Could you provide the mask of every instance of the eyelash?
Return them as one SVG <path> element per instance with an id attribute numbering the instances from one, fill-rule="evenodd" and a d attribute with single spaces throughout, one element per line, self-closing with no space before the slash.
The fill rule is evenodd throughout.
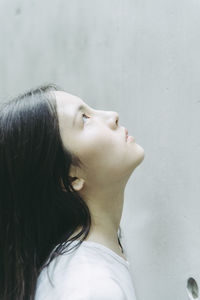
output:
<path id="1" fill-rule="evenodd" d="M 83 115 L 88 117 L 89 118 L 84 112 L 82 115 L 83 117 Z M 84 122 L 83 121 L 83 123 L 84 123 Z"/>

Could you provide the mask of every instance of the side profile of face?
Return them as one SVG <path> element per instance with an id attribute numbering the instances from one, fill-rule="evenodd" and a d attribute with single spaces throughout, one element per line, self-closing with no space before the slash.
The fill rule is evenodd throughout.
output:
<path id="1" fill-rule="evenodd" d="M 144 158 L 144 149 L 134 141 L 126 141 L 126 135 L 125 128 L 119 125 L 119 117 L 118 113 L 112 111 L 96 110 L 85 103 L 81 98 L 63 91 L 54 91 L 56 98 L 59 122 L 60 133 L 64 146 L 79 157 L 86 167 L 85 169 L 76 168 L 72 166 L 70 170 L 70 176 L 78 178 L 74 183 L 74 187 L 78 190 L 88 190 L 95 187 L 100 188 L 108 188 L 114 185 L 119 184 L 125 185 L 134 169 L 141 163 Z M 78 108 L 82 105 L 81 109 Z"/>

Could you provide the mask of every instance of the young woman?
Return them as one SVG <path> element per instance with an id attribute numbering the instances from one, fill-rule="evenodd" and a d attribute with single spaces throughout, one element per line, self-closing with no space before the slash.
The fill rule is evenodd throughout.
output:
<path id="1" fill-rule="evenodd" d="M 8 101 L 1 103 L 0 110 L 0 300 L 7 300 L 115 300 L 136 300 L 130 274 L 129 263 L 124 254 L 118 234 L 124 199 L 124 191 L 128 180 L 133 171 L 144 159 L 144 149 L 136 143 L 133 138 L 127 138 L 127 130 L 119 124 L 119 117 L 117 112 L 97 110 L 89 106 L 80 98 L 65 92 L 52 83 L 28 91 Z"/>

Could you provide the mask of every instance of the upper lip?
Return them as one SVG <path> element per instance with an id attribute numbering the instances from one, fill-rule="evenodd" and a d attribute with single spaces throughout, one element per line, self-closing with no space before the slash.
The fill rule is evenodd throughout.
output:
<path id="1" fill-rule="evenodd" d="M 128 136 L 128 131 L 125 127 L 125 140 L 127 140 Z"/>

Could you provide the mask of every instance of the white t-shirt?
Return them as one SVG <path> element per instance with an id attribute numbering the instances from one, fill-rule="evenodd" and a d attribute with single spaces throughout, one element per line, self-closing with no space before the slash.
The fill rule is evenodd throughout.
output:
<path id="1" fill-rule="evenodd" d="M 40 274 L 37 281 L 35 300 L 136 300 L 133 284 L 130 273 L 130 263 L 109 248 L 99 243 L 90 241 L 83 241 L 79 248 L 70 250 L 67 252 L 53 259 L 48 268 L 44 268 Z M 70 249 L 79 241 L 75 239 L 68 248 Z M 52 283 L 54 284 L 54 288 L 49 281 L 48 274 Z"/>

